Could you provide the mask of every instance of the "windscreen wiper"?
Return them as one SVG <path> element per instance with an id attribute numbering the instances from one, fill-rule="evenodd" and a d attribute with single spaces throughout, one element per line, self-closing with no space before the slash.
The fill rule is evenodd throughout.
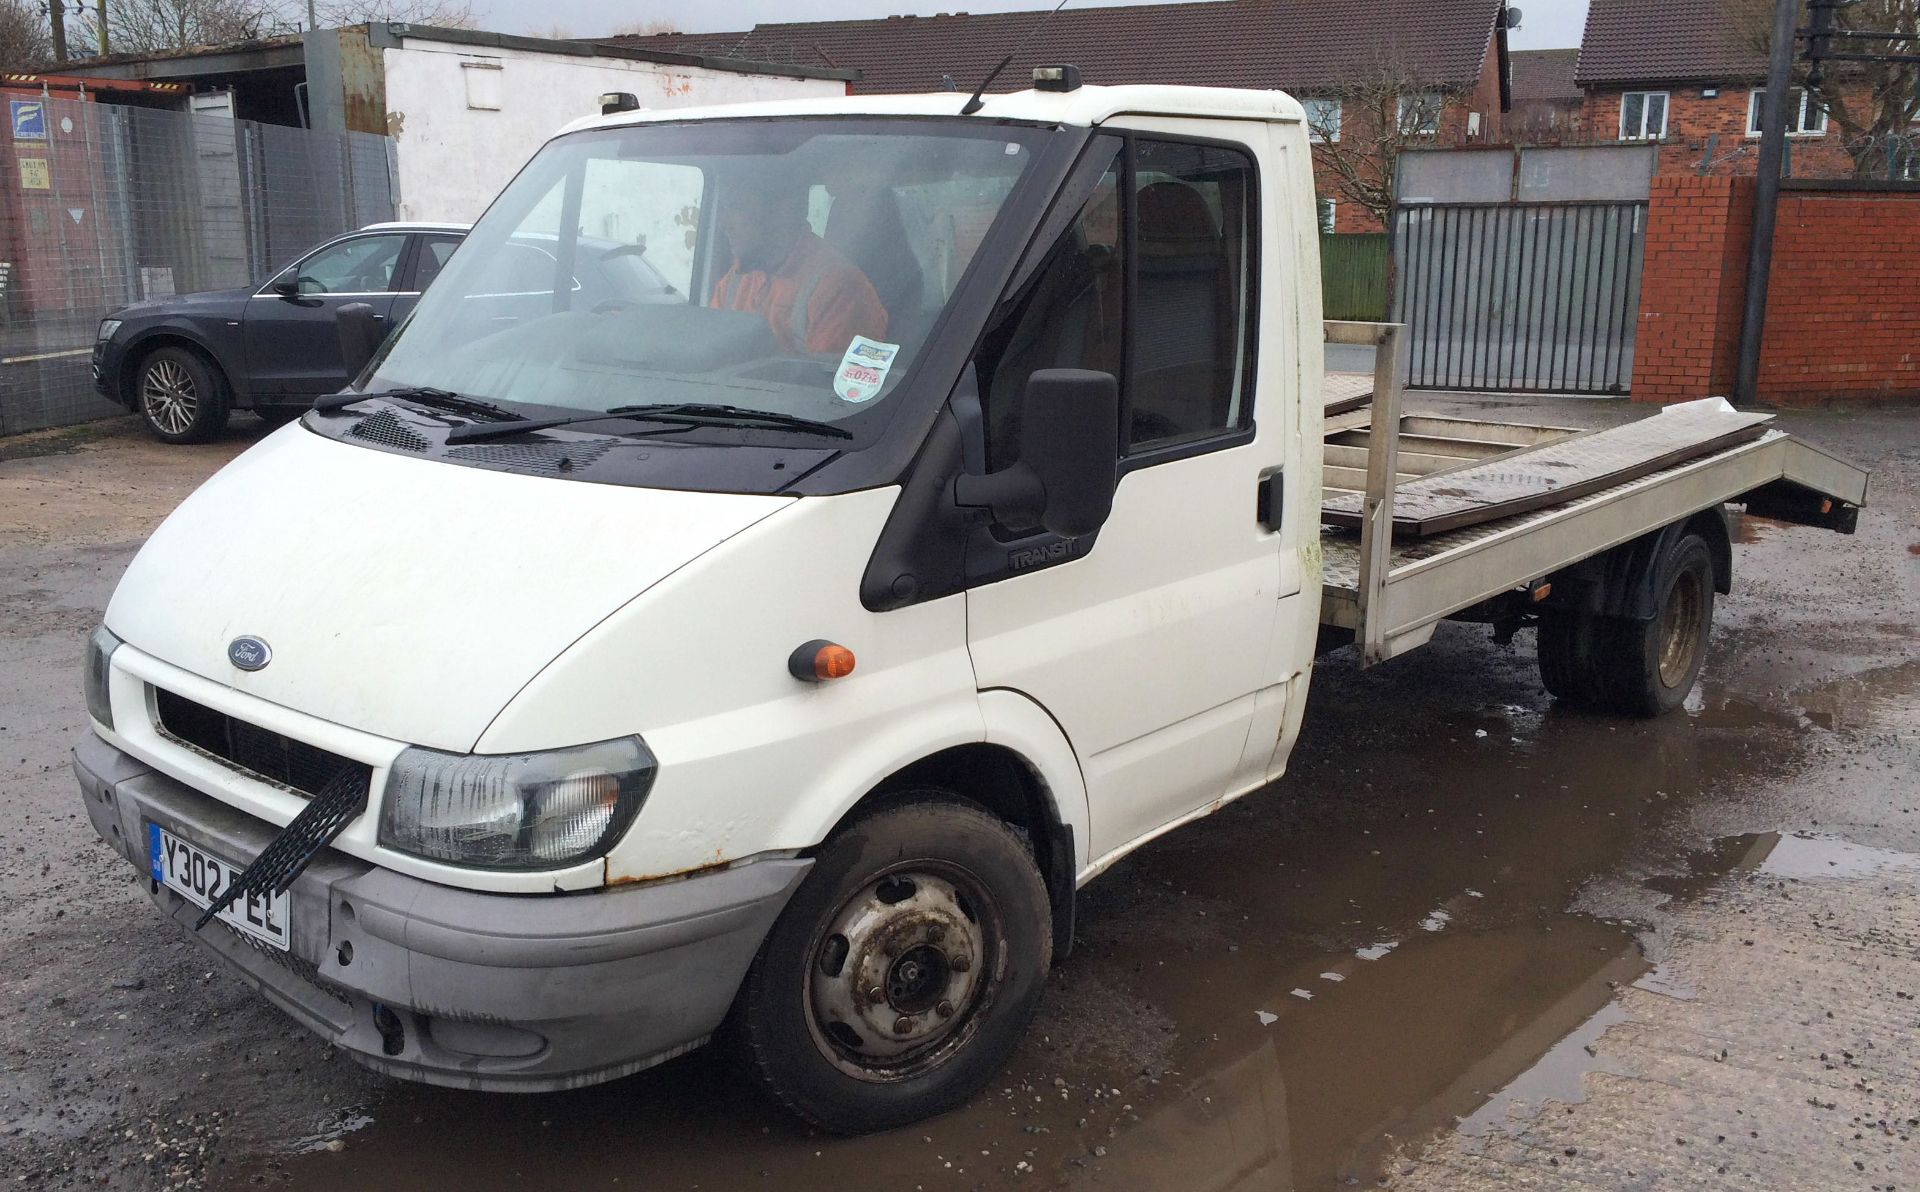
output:
<path id="1" fill-rule="evenodd" d="M 615 418 L 637 418 L 682 426 L 764 426 L 795 430 L 839 438 L 853 438 L 851 432 L 829 423 L 788 414 L 723 405 L 683 403 L 679 404 L 651 404 L 618 406 L 607 410 L 561 417 L 478 424 L 459 427 L 449 432 L 446 443 L 456 444 Z"/>
<path id="2" fill-rule="evenodd" d="M 395 398 L 447 412 L 502 421 L 522 421 L 521 414 L 498 405 L 442 389 L 421 386 L 397 388 L 367 393 L 342 393 L 321 398 L 314 403 L 313 409 L 323 412 L 333 411 L 358 402 L 375 398 Z"/>

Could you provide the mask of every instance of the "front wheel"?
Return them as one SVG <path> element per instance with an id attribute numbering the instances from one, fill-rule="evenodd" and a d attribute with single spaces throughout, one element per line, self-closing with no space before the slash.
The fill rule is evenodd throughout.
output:
<path id="1" fill-rule="evenodd" d="M 157 349 L 141 359 L 135 379 L 136 407 L 149 431 L 163 441 L 177 445 L 211 440 L 223 430 L 228 419 L 229 403 L 224 381 L 217 369 L 196 353 L 185 348 L 170 346 Z"/>
<path id="2" fill-rule="evenodd" d="M 768 935 L 739 993 L 729 1026 L 763 1086 L 782 1104 L 812 1125 L 844 1135 L 888 1129 L 951 1109 L 978 1091 L 1004 1064 L 1027 1030 L 1051 960 L 1051 918 L 1047 894 L 1030 851 L 1007 824 L 946 792 L 927 790 L 856 822 L 821 847 L 814 869 Z"/>

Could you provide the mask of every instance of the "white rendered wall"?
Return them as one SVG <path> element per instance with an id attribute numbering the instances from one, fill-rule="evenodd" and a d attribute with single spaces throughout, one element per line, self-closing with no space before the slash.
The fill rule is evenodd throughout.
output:
<path id="1" fill-rule="evenodd" d="M 627 91 L 649 109 L 846 94 L 845 82 L 728 72 L 603 57 L 576 56 L 438 42 L 409 36 L 399 47 L 384 50 L 385 105 L 396 150 L 401 201 L 397 218 L 467 222 L 477 218 L 503 186 L 556 130 L 575 118 L 598 113 L 597 96 L 606 91 Z"/>

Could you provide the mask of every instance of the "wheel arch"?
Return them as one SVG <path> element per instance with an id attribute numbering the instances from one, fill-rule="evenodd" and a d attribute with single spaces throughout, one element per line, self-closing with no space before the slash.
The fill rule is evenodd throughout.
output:
<path id="1" fill-rule="evenodd" d="M 859 818 L 917 788 L 935 786 L 948 789 L 1007 823 L 1027 839 L 1050 897 L 1056 962 L 1071 952 L 1078 876 L 1085 866 L 1089 837 L 1085 790 L 1077 759 L 1055 721 L 1025 695 L 1008 691 L 981 692 L 981 705 L 986 724 L 986 739 L 944 747 L 898 767 L 855 800 L 827 835 L 831 837 Z"/>
<path id="2" fill-rule="evenodd" d="M 1612 617 L 1642 620 L 1651 617 L 1658 598 L 1655 588 L 1659 562 L 1684 536 L 1697 535 L 1706 543 L 1712 563 L 1715 592 L 1724 595 L 1731 591 L 1732 561 L 1730 515 L 1725 505 L 1715 505 L 1606 551 L 1557 575 L 1551 607 Z"/>
<path id="3" fill-rule="evenodd" d="M 192 332 L 173 325 L 162 325 L 141 333 L 129 342 L 122 356 L 123 363 L 117 385 L 124 404 L 137 411 L 138 395 L 136 387 L 138 371 L 148 356 L 160 349 L 174 347 L 189 351 L 200 357 L 215 373 L 229 403 L 236 404 L 241 395 L 234 383 L 232 371 L 209 344 Z"/>

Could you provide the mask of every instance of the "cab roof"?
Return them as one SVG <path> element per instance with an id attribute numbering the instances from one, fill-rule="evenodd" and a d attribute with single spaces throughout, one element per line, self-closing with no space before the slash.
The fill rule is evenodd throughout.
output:
<path id="1" fill-rule="evenodd" d="M 1012 120 L 1053 125 L 1094 126 L 1121 114 L 1300 122 L 1305 118 L 1301 104 L 1282 91 L 1169 85 L 1082 86 L 1070 92 L 1028 90 L 1012 93 L 983 95 L 980 111 L 962 118 L 959 113 L 969 94 L 957 91 L 912 95 L 849 95 L 683 108 L 646 109 L 578 119 L 559 131 L 563 134 L 582 130 L 671 121 L 833 116 L 890 116 L 945 117 L 970 120 Z"/>

